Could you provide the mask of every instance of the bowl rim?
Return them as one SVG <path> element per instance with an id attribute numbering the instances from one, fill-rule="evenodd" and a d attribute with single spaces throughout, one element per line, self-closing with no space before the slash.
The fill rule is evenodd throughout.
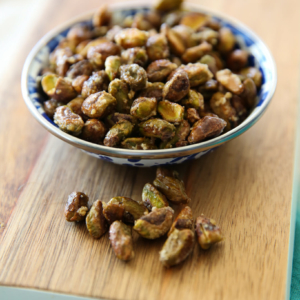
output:
<path id="1" fill-rule="evenodd" d="M 96 9 L 90 10 L 71 19 L 57 26 L 44 35 L 35 45 L 27 56 L 22 70 L 21 81 L 21 89 L 24 100 L 29 110 L 38 122 L 55 136 L 72 145 L 89 152 L 115 157 L 137 158 L 141 158 L 145 159 L 175 157 L 179 155 L 183 156 L 204 151 L 211 148 L 217 147 L 226 142 L 240 135 L 252 126 L 262 116 L 269 104 L 275 92 L 277 81 L 277 74 L 275 61 L 270 51 L 263 41 L 254 32 L 241 22 L 234 18 L 223 13 L 209 9 L 201 5 L 185 2 L 183 8 L 190 9 L 195 9 L 209 15 L 217 17 L 230 23 L 239 28 L 254 40 L 256 44 L 259 44 L 265 55 L 271 63 L 270 66 L 273 78 L 270 82 L 269 91 L 263 103 L 256 109 L 239 125 L 226 133 L 212 139 L 202 142 L 182 147 L 166 149 L 146 150 L 133 150 L 103 146 L 85 141 L 62 131 L 57 127 L 52 124 L 40 113 L 31 100 L 29 96 L 28 85 L 28 74 L 32 62 L 41 49 L 46 46 L 49 41 L 63 31 L 71 26 L 72 24 L 85 21 L 91 18 Z M 140 1 L 128 1 L 124 2 L 110 4 L 109 8 L 113 10 L 120 9 L 133 9 L 147 7 L 151 7 L 151 3 L 140 3 Z"/>

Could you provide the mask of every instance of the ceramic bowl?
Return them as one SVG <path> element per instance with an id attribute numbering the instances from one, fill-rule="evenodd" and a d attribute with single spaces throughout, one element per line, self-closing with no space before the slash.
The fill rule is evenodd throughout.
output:
<path id="1" fill-rule="evenodd" d="M 258 67 L 263 74 L 262 86 L 259 91 L 254 109 L 245 121 L 235 128 L 225 134 L 209 140 L 188 146 L 168 149 L 156 150 L 131 150 L 107 147 L 95 144 L 85 141 L 61 131 L 45 113 L 42 104 L 45 99 L 39 91 L 37 80 L 42 68 L 47 66 L 49 54 L 67 34 L 69 29 L 74 25 L 79 23 L 83 23 L 91 25 L 91 19 L 93 12 L 86 13 L 73 19 L 54 29 L 43 37 L 35 46 L 28 56 L 24 65 L 22 75 L 22 93 L 25 101 L 30 111 L 40 124 L 44 127 L 51 133 L 62 140 L 80 149 L 90 155 L 100 159 L 123 165 L 138 166 L 146 167 L 169 164 L 177 164 L 200 157 L 232 139 L 240 135 L 250 128 L 261 116 L 270 102 L 275 91 L 277 79 L 275 63 L 269 50 L 259 37 L 244 25 L 238 21 L 226 15 L 208 10 L 200 6 L 186 3 L 184 7 L 188 10 L 197 11 L 210 15 L 224 26 L 230 28 L 236 37 L 237 43 L 236 48 L 246 49 L 250 54 L 249 65 Z M 149 10 L 150 5 L 145 3 L 131 2 L 116 4 L 110 6 L 115 20 L 121 20 L 130 15 Z"/>

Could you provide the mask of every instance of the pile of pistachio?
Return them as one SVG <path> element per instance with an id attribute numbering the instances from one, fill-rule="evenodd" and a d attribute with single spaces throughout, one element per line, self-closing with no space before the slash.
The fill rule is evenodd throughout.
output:
<path id="1" fill-rule="evenodd" d="M 115 24 L 111 13 L 105 5 L 93 16 L 93 27 L 82 25 L 75 25 L 50 55 L 50 66 L 42 71 L 41 87 L 51 99 L 44 102 L 45 111 L 63 131 L 81 138 L 87 141 L 111 147 L 120 147 L 133 150 L 146 150 L 179 147 L 200 142 L 217 136 L 235 127 L 245 120 L 255 103 L 257 88 L 261 87 L 262 75 L 258 69 L 248 66 L 248 52 L 236 48 L 236 39 L 230 29 L 222 26 L 210 16 L 197 12 L 190 12 L 180 9 L 182 0 L 158 0 L 152 10 L 125 18 L 122 24 Z"/>
<path id="2" fill-rule="evenodd" d="M 164 266 L 169 267 L 179 264 L 186 259 L 193 249 L 196 231 L 198 243 L 202 249 L 208 249 L 212 245 L 219 242 L 223 239 L 220 228 L 217 226 L 215 221 L 202 215 L 196 218 L 195 225 L 191 209 L 187 204 L 191 201 L 186 193 L 183 181 L 179 179 L 177 171 L 172 171 L 159 167 L 153 185 L 149 183 L 145 184 L 142 193 L 142 201 L 138 201 L 125 197 L 118 196 L 111 199 L 108 203 L 98 200 L 95 201 L 89 210 L 88 205 L 89 197 L 82 192 L 74 192 L 70 194 L 65 209 L 65 216 L 67 221 L 74 222 L 86 221 L 86 226 L 91 236 L 96 239 L 100 239 L 109 229 L 109 238 L 115 254 L 119 259 L 126 261 L 130 260 L 134 257 L 132 229 L 142 237 L 148 239 L 157 239 L 167 234 L 168 236 L 160 252 L 160 260 Z M 169 201 L 176 205 L 181 205 L 181 210 L 173 222 L 174 211 L 169 205 Z"/>

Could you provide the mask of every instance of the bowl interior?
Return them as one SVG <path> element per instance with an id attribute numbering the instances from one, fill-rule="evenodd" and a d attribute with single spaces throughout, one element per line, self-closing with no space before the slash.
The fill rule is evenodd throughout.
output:
<path id="1" fill-rule="evenodd" d="M 43 108 L 43 103 L 46 99 L 37 82 L 37 78 L 41 75 L 41 70 L 48 65 L 49 55 L 63 38 L 65 38 L 70 28 L 76 24 L 84 24 L 92 27 L 91 19 L 92 13 L 87 14 L 70 21 L 48 33 L 45 37 L 41 39 L 31 52 L 28 57 L 23 70 L 22 79 L 22 90 L 25 101 L 31 111 L 41 124 L 58 137 L 80 148 L 93 153 L 100 154 L 123 157 L 141 157 L 146 158 L 157 157 L 175 157 L 184 154 L 196 153 L 216 147 L 229 140 L 241 134 L 254 124 L 261 115 L 269 103 L 275 90 L 276 84 L 276 71 L 274 62 L 268 49 L 258 37 L 253 32 L 237 21 L 228 17 L 213 13 L 197 6 L 196 7 L 188 5 L 187 10 L 199 11 L 210 15 L 224 26 L 230 28 L 233 33 L 236 37 L 236 48 L 245 49 L 250 53 L 248 61 L 249 65 L 259 68 L 262 74 L 262 85 L 258 92 L 256 104 L 251 113 L 245 121 L 235 128 L 228 132 L 220 136 L 210 140 L 196 144 L 178 148 L 158 150 L 130 150 L 115 148 L 111 148 L 87 142 L 60 131 L 56 124 L 47 116 Z M 133 6 L 123 4 L 116 7 L 112 7 L 113 17 L 113 21 L 117 23 L 126 17 L 141 12 L 149 11 L 149 7 L 135 3 Z"/>

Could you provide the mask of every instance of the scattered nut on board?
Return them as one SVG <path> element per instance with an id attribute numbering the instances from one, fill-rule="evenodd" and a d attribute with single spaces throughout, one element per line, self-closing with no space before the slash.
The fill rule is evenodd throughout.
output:
<path id="1" fill-rule="evenodd" d="M 153 240 L 167 235 L 167 238 L 159 254 L 159 259 L 165 267 L 172 267 L 184 261 L 192 252 L 195 242 L 195 233 L 198 242 L 201 248 L 206 250 L 215 244 L 223 240 L 223 236 L 219 227 L 214 220 L 201 215 L 194 219 L 191 207 L 186 204 L 192 201 L 187 195 L 183 181 L 179 179 L 178 173 L 162 167 L 158 167 L 156 177 L 153 184 L 146 183 L 142 191 L 142 200 L 134 200 L 130 198 L 121 196 L 114 197 L 107 202 L 96 200 L 89 209 L 88 206 L 89 197 L 85 194 L 81 192 L 74 192 L 69 195 L 67 203 L 65 207 L 65 217 L 68 222 L 78 222 L 86 220 L 86 226 L 89 233 L 94 239 L 99 239 L 109 230 L 109 237 L 112 248 L 117 258 L 124 261 L 128 261 L 134 258 L 134 232 L 143 238 Z M 168 204 L 180 206 L 180 210 L 174 221 L 174 209 Z"/>

